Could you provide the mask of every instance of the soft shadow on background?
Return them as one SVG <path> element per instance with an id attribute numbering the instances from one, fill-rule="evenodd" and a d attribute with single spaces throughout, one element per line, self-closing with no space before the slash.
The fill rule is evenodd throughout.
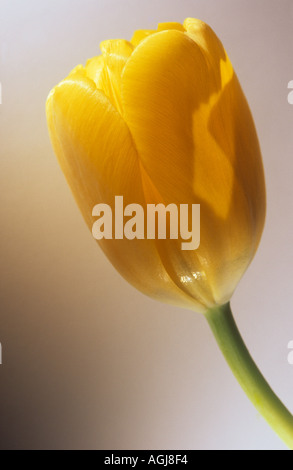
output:
<path id="1" fill-rule="evenodd" d="M 0 107 L 1 165 L 0 179 L 1 189 L 1 235 L 0 339 L 3 349 L 3 364 L 0 368 L 0 449 L 285 449 L 283 444 L 258 415 L 230 373 L 202 317 L 192 312 L 154 302 L 134 290 L 115 271 L 94 242 L 77 208 L 53 154 L 47 133 L 44 107 L 48 91 L 75 66 L 98 54 L 100 41 L 111 38 L 130 38 L 135 29 L 154 28 L 159 21 L 183 21 L 187 16 L 197 17 L 209 23 L 224 43 L 250 104 L 262 147 L 268 194 L 268 213 L 264 235 L 256 258 L 236 291 L 232 304 L 239 327 L 258 365 L 280 397 L 293 410 L 293 366 L 288 363 L 288 344 L 293 338 L 292 297 L 293 260 L 293 189 L 292 130 L 293 106 L 287 103 L 287 83 L 293 79 L 293 6 L 291 0 L 147 0 L 0 0 L 0 26 L 2 103 Z"/>

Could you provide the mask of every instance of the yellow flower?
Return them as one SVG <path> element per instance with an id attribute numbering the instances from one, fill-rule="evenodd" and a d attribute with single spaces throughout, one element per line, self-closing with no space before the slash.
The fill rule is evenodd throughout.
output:
<path id="1" fill-rule="evenodd" d="M 195 251 L 181 251 L 179 240 L 136 240 L 120 239 L 99 241 L 101 248 L 118 271 L 135 287 L 152 297 L 203 312 L 218 305 L 228 302 L 237 284 L 254 256 L 262 233 L 265 216 L 265 185 L 259 145 L 251 113 L 230 61 L 221 43 L 209 26 L 201 21 L 188 18 L 182 23 L 162 23 L 156 31 L 144 30 L 136 31 L 131 41 L 123 40 L 104 41 L 101 45 L 102 55 L 89 59 L 85 67 L 77 66 L 69 76 L 52 90 L 47 101 L 47 116 L 51 139 L 60 164 L 88 226 L 92 228 L 94 220 L 92 210 L 97 203 L 105 203 L 113 207 L 115 195 L 122 195 L 126 204 L 135 203 L 144 206 L 149 203 L 201 204 L 201 244 Z"/>

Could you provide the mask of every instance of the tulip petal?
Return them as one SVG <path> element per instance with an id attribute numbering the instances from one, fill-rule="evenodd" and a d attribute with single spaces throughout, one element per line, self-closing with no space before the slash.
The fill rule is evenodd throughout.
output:
<path id="1" fill-rule="evenodd" d="M 133 35 L 131 41 L 131 42 L 135 47 L 147 37 L 151 35 L 157 31 L 154 30 L 137 30 Z"/>
<path id="2" fill-rule="evenodd" d="M 210 26 L 200 20 L 191 18 L 187 18 L 183 24 L 187 36 L 191 38 L 202 50 L 209 65 L 210 70 L 214 76 L 214 80 L 217 80 L 219 86 L 223 87 L 233 75 L 233 69 L 225 50 L 221 42 Z M 224 73 L 228 75 L 225 81 L 222 80 Z M 220 67 L 224 65 L 224 70 Z"/>
<path id="3" fill-rule="evenodd" d="M 132 134 L 142 165 L 164 203 L 201 203 L 201 247 L 191 254 L 174 249 L 174 241 L 161 247 L 161 257 L 170 276 L 182 285 L 192 271 L 196 276 L 185 284 L 191 295 L 198 291 L 199 278 L 204 292 L 205 288 L 204 279 L 208 279 L 206 290 L 211 290 L 209 296 L 218 304 L 228 300 L 251 260 L 256 247 L 255 226 L 256 217 L 251 202 L 251 194 L 257 194 L 257 181 L 263 177 L 258 142 L 248 107 L 230 62 L 220 42 L 210 28 L 205 28 L 203 23 L 197 24 L 204 33 L 199 34 L 186 23 L 187 33 L 174 30 L 162 31 L 146 38 L 135 50 L 126 63 L 122 78 L 122 101 L 124 117 Z M 242 184 L 250 170 L 256 166 L 259 170 L 248 188 Z M 242 111 L 249 121 L 237 119 L 239 128 L 236 133 L 233 124 L 234 120 Z M 236 163 L 246 159 L 250 162 L 246 169 Z M 262 214 L 260 221 L 261 232 L 264 218 Z M 243 148 L 237 142 L 238 135 L 242 136 L 240 140 Z M 197 42 L 197 34 L 201 37 Z"/>
<path id="4" fill-rule="evenodd" d="M 241 205 L 239 198 L 241 188 L 245 188 L 245 196 L 247 210 L 251 217 L 250 234 L 254 233 L 251 256 L 253 256 L 257 248 L 263 229 L 266 208 L 264 175 L 261 154 L 258 139 L 250 110 L 232 65 L 221 42 L 211 28 L 199 19 L 187 18 L 184 22 L 186 34 L 196 42 L 202 50 L 210 64 L 212 69 L 218 72 L 216 79 L 220 82 L 220 92 L 211 100 L 213 104 L 208 117 L 207 127 L 214 140 L 232 164 L 234 176 L 233 196 L 229 210 L 230 215 L 233 211 L 231 205 L 234 206 L 235 212 L 239 214 Z M 220 67 L 215 63 L 220 57 Z M 242 203 L 242 212 L 244 207 Z"/>
<path id="5" fill-rule="evenodd" d="M 113 106 L 122 114 L 121 95 L 121 78 L 124 67 L 134 48 L 132 44 L 128 41 L 119 39 L 120 40 L 111 40 L 103 41 L 100 45 L 102 56 L 94 58 L 87 62 L 86 67 L 86 75 L 93 80 L 98 88 L 101 89 L 110 100 Z"/>
<path id="6" fill-rule="evenodd" d="M 161 22 L 163 23 L 159 23 L 158 26 L 157 30 L 158 32 L 162 31 L 171 30 L 175 30 L 183 32 L 185 31 L 184 26 L 181 25 L 183 24 L 176 22 Z"/>
<path id="7" fill-rule="evenodd" d="M 146 207 L 142 186 L 140 165 L 130 132 L 120 115 L 102 91 L 96 89 L 95 83 L 86 76 L 86 70 L 80 67 L 52 91 L 47 100 L 47 116 L 50 134 L 54 149 L 64 173 L 82 213 L 90 229 L 91 229 L 95 220 L 92 216 L 93 207 L 97 204 L 104 203 L 114 207 L 114 196 L 123 195 L 125 204 L 136 203 Z M 194 299 L 174 284 L 161 262 L 154 240 L 100 240 L 99 244 L 116 269 L 135 287 L 150 296 L 185 307 L 191 307 L 203 312 L 206 308 L 201 302 Z"/>
<path id="8" fill-rule="evenodd" d="M 103 89 L 103 84 L 101 76 L 103 69 L 105 65 L 104 61 L 104 57 L 101 55 L 92 58 L 87 61 L 85 69 L 86 71 L 86 76 L 95 82 L 97 88 L 99 89 Z"/>
<path id="9" fill-rule="evenodd" d="M 210 98 L 220 90 L 220 82 L 215 80 L 205 56 L 199 46 L 185 34 L 175 30 L 167 30 L 150 36 L 139 45 L 128 60 L 123 73 L 122 82 L 122 100 L 125 119 L 131 131 L 143 165 L 152 180 L 162 195 L 171 198 L 174 202 L 188 200 L 194 194 L 212 204 L 216 196 L 222 202 L 215 207 L 219 215 L 226 216 L 230 201 L 234 177 L 232 166 L 214 140 L 210 138 L 207 121 L 210 109 Z M 214 166 L 214 174 L 205 170 Z M 195 183 L 190 177 L 191 173 L 196 179 Z M 225 191 L 223 195 L 223 179 L 225 183 Z"/>
<path id="10" fill-rule="evenodd" d="M 193 138 L 191 130 L 192 124 L 192 111 L 194 104 L 194 96 L 190 96 L 190 89 L 189 76 L 197 65 L 194 56 L 200 61 L 201 52 L 194 42 L 178 31 L 162 31 L 146 38 L 134 51 L 125 67 L 122 79 L 122 99 L 125 119 L 133 136 L 142 163 L 151 179 L 164 197 L 170 195 L 171 200 L 177 187 L 190 194 L 190 176 L 192 172 Z"/>

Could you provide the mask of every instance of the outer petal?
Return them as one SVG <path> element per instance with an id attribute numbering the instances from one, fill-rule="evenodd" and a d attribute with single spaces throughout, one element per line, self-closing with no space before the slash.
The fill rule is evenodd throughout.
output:
<path id="1" fill-rule="evenodd" d="M 47 103 L 47 117 L 52 143 L 61 166 L 89 228 L 93 226 L 92 210 L 95 205 L 102 202 L 114 206 L 114 195 L 124 195 L 124 205 L 131 203 L 145 204 L 141 179 L 140 166 L 130 133 L 124 121 L 105 95 L 101 91 L 96 89 L 94 82 L 86 77 L 86 72 L 80 67 L 50 93 Z M 200 312 L 205 308 L 182 291 L 175 285 L 166 272 L 158 255 L 154 241 L 150 240 L 102 240 L 99 244 L 117 270 L 131 283 L 137 288 L 150 296 L 186 307 L 195 305 Z"/>
<path id="2" fill-rule="evenodd" d="M 222 303 L 228 300 L 254 254 L 264 222 L 264 188 L 262 167 L 258 143 L 252 119 L 246 102 L 230 62 L 221 44 L 210 29 L 199 36 L 198 44 L 193 37 L 178 31 L 163 31 L 147 38 L 138 46 L 126 64 L 122 79 L 122 96 L 124 116 L 132 134 L 143 165 L 157 192 L 164 202 L 187 203 L 201 203 L 201 246 L 196 252 L 180 252 L 171 241 L 168 249 L 165 244 L 161 256 L 169 273 L 180 284 L 184 283 L 190 293 L 198 291 L 199 279 L 203 289 L 211 290 L 210 295 L 215 303 Z M 250 182 L 248 176 L 251 170 L 255 173 Z"/>
<path id="3" fill-rule="evenodd" d="M 194 188 L 192 176 L 201 160 L 209 162 L 211 158 L 216 158 L 209 151 L 212 144 L 202 132 L 204 125 L 200 123 L 204 116 L 206 125 L 207 115 L 203 116 L 202 107 L 209 102 L 210 97 L 220 90 L 220 83 L 212 79 L 209 65 L 200 47 L 185 34 L 176 30 L 167 30 L 155 34 L 147 38 L 136 48 L 125 67 L 122 79 L 122 99 L 125 119 L 131 131 L 144 167 L 163 197 L 187 202 L 198 188 Z M 233 185 L 233 169 L 225 159 L 221 164 L 221 172 L 225 171 L 226 184 Z M 199 155 L 197 147 L 201 140 L 204 154 Z M 205 195 L 208 199 L 209 192 L 205 189 Z M 199 126 L 201 133 L 195 134 Z M 217 178 L 213 175 L 209 175 L 210 178 Z"/>
<path id="4" fill-rule="evenodd" d="M 200 20 L 188 18 L 184 22 L 184 27 L 188 30 L 186 34 L 196 42 L 202 50 L 215 75 L 215 80 L 220 82 L 220 91 L 210 101 L 210 109 L 207 114 L 207 128 L 217 145 L 232 165 L 234 174 L 233 193 L 228 213 L 237 223 L 241 224 L 241 220 L 237 215 L 245 209 L 245 204 L 241 207 L 240 191 L 244 191 L 246 201 L 246 210 L 250 217 L 251 239 L 251 256 L 255 254 L 263 230 L 266 207 L 266 201 L 264 175 L 260 148 L 253 119 L 249 107 L 231 63 L 219 39 L 210 27 Z M 245 226 L 242 230 L 245 234 Z"/>

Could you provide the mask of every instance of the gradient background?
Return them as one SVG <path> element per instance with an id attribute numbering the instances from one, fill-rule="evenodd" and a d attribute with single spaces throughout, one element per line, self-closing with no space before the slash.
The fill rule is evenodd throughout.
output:
<path id="1" fill-rule="evenodd" d="M 235 67 L 253 112 L 263 152 L 268 198 L 267 222 L 259 252 L 232 299 L 232 305 L 239 327 L 258 365 L 282 400 L 293 410 L 293 366 L 288 363 L 288 342 L 293 339 L 292 302 L 293 255 L 293 189 L 292 130 L 293 106 L 288 104 L 288 82 L 293 79 L 293 0 L 0 0 L 0 24 L 2 103 L 0 107 L 1 163 L 0 181 L 1 187 L 1 272 L 0 279 L 1 315 L 0 338 L 3 348 L 3 364 L 0 369 L 0 449 L 285 449 L 284 445 L 258 414 L 242 392 L 225 363 L 202 316 L 158 303 L 137 292 L 118 275 L 96 245 L 84 223 L 53 154 L 47 132 L 44 107 L 48 91 L 76 65 L 97 54 L 100 40 L 118 37 L 130 38 L 134 29 L 155 27 L 159 21 L 181 21 L 188 16 L 198 17 L 211 25 L 222 40 Z"/>

